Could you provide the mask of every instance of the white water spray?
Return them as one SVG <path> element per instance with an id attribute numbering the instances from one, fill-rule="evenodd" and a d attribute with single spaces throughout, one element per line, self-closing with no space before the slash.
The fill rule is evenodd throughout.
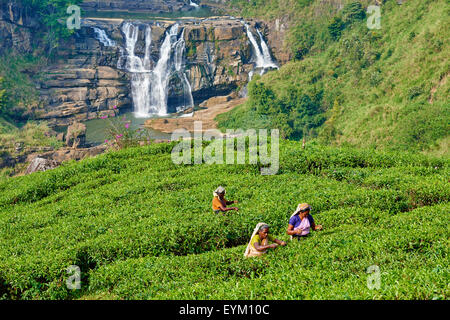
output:
<path id="1" fill-rule="evenodd" d="M 260 69 L 260 75 L 263 75 L 268 69 L 273 68 L 279 68 L 273 61 L 271 57 L 269 49 L 262 35 L 259 30 L 255 28 L 259 36 L 260 40 L 261 50 L 247 23 L 244 23 L 245 27 L 246 27 L 247 35 L 252 45 L 255 56 L 255 68 L 249 74 L 249 78 L 251 81 L 255 69 Z"/>
<path id="2" fill-rule="evenodd" d="M 177 107 L 177 112 L 181 111 L 190 107 L 194 105 L 191 86 L 184 71 L 184 58 L 183 60 L 185 50 L 184 29 L 183 29 L 182 33 L 179 39 L 175 45 L 175 70 L 183 82 L 183 95 L 184 93 L 183 101 L 186 102 L 187 100 L 187 106 L 186 104 Z"/>
<path id="3" fill-rule="evenodd" d="M 259 34 L 261 47 L 262 49 L 264 64 L 264 68 L 274 68 L 278 69 L 278 67 L 273 61 L 271 57 L 269 49 L 267 43 L 265 42 L 263 37 L 261 33 L 257 28 L 256 30 L 258 34 Z"/>
<path id="4" fill-rule="evenodd" d="M 115 41 L 111 40 L 107 35 L 105 31 L 105 30 L 95 27 L 93 27 L 93 29 L 96 34 L 96 39 L 100 41 L 103 45 L 109 47 L 113 47 L 116 45 Z"/>
<path id="5" fill-rule="evenodd" d="M 179 77 L 183 84 L 184 105 L 176 107 L 178 112 L 193 106 L 193 100 L 191 91 L 191 87 L 184 71 L 184 59 L 183 55 L 185 50 L 184 33 L 184 28 L 179 38 L 178 35 L 179 24 L 175 24 L 166 31 L 164 39 L 160 49 L 159 59 L 156 64 L 152 61 L 150 53 L 151 44 L 151 27 L 147 26 L 145 32 L 145 54 L 142 59 L 134 53 L 139 36 L 139 27 L 128 22 L 123 25 L 122 30 L 125 36 L 126 44 L 125 50 L 127 55 L 125 65 L 125 69 L 131 73 L 131 85 L 135 114 L 138 117 L 148 117 L 152 115 L 167 115 L 168 111 L 168 87 L 171 76 L 175 74 Z"/>

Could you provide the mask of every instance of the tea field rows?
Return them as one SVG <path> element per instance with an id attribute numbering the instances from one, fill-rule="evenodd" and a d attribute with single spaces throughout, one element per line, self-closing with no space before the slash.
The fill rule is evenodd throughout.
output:
<path id="1" fill-rule="evenodd" d="M 172 162 L 170 153 L 174 143 L 121 150 L 78 162 L 69 162 L 58 168 L 0 182 L 0 297 L 7 299 L 346 299 L 448 299 L 449 177 L 448 160 L 404 153 L 385 153 L 347 148 L 333 148 L 310 143 L 302 150 L 300 143 L 284 141 L 280 145 L 280 168 L 277 175 L 267 176 L 259 174 L 260 165 L 177 165 Z M 243 253 L 254 226 L 261 220 L 271 225 L 271 233 L 283 240 L 290 240 L 285 231 L 290 216 L 300 201 L 312 204 L 314 219 L 325 228 L 302 242 L 288 242 L 288 246 L 271 251 L 263 258 L 245 259 Z M 228 199 L 238 199 L 239 211 L 216 216 L 211 209 L 212 191 L 219 185 L 226 187 Z M 70 290 L 66 288 L 67 269 L 71 264 L 81 267 L 81 290 Z M 381 285 L 379 289 L 369 289 L 367 285 L 367 268 L 374 265 L 380 268 Z"/>

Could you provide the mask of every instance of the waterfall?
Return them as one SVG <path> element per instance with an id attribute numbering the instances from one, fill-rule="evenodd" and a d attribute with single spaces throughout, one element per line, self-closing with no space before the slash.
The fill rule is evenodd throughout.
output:
<path id="1" fill-rule="evenodd" d="M 167 114 L 167 107 L 168 89 L 167 87 L 170 74 L 170 68 L 169 61 L 174 37 L 176 39 L 177 34 L 178 30 L 178 24 L 174 24 L 169 30 L 166 35 L 160 50 L 160 56 L 155 68 L 153 71 L 154 75 L 153 82 L 153 87 L 151 93 L 151 102 L 150 100 L 151 107 L 157 109 L 157 114 L 162 115 Z"/>
<path id="2" fill-rule="evenodd" d="M 96 27 L 93 27 L 93 29 L 96 34 L 96 39 L 100 41 L 103 45 L 108 47 L 112 47 L 116 45 L 115 41 L 114 41 L 109 38 L 104 30 Z"/>
<path id="3" fill-rule="evenodd" d="M 274 68 L 278 69 L 278 67 L 273 61 L 271 57 L 269 49 L 267 43 L 265 42 L 263 37 L 261 33 L 257 28 L 256 30 L 258 34 L 259 34 L 261 47 L 262 48 L 264 63 L 264 68 Z"/>
<path id="4" fill-rule="evenodd" d="M 145 53 L 143 65 L 146 70 L 148 70 L 151 68 L 150 63 L 150 55 L 151 37 L 151 27 L 149 26 L 147 26 L 145 36 Z"/>
<path id="5" fill-rule="evenodd" d="M 259 36 L 260 40 L 261 50 L 247 23 L 244 23 L 246 29 L 247 35 L 252 45 L 255 56 L 255 68 L 249 74 L 249 78 L 251 81 L 255 69 L 260 69 L 260 75 L 264 74 L 269 68 L 274 68 L 278 69 L 278 67 L 273 61 L 271 57 L 269 49 L 262 35 L 259 30 L 255 28 Z"/>
<path id="6" fill-rule="evenodd" d="M 135 115 L 138 117 L 143 117 L 148 116 L 148 113 L 155 110 L 149 110 L 149 107 L 151 84 L 150 55 L 151 33 L 151 27 L 147 25 L 145 37 L 145 55 L 143 59 L 135 55 L 135 48 L 139 34 L 139 27 L 128 22 L 123 25 L 122 30 L 125 36 L 125 50 L 127 55 L 125 62 L 125 69 L 131 73 L 131 92 L 133 100 Z"/>
<path id="7" fill-rule="evenodd" d="M 245 24 L 247 35 L 254 49 L 254 52 L 256 56 L 256 68 L 263 68 L 264 64 L 264 58 L 259 48 L 258 44 L 255 39 L 250 29 L 248 24 Z"/>
<path id="8" fill-rule="evenodd" d="M 150 70 L 144 70 L 144 64 L 140 57 L 136 56 L 134 52 L 136 44 L 138 39 L 139 31 L 139 27 L 128 22 L 123 25 L 122 30 L 126 38 L 125 49 L 127 53 L 126 65 L 126 69 L 131 72 L 145 72 Z"/>
<path id="9" fill-rule="evenodd" d="M 183 92 L 184 94 L 183 101 L 188 101 L 188 105 L 178 106 L 177 108 L 177 112 L 181 111 L 190 107 L 194 105 L 191 86 L 184 71 L 184 58 L 183 60 L 185 48 L 184 33 L 184 28 L 179 39 L 175 45 L 175 70 L 183 82 Z"/>
<path id="10" fill-rule="evenodd" d="M 150 53 L 151 47 L 151 28 L 148 24 L 145 31 L 145 53 L 143 58 L 136 56 L 135 49 L 139 36 L 139 27 L 128 22 L 123 25 L 122 30 L 125 36 L 125 43 L 126 59 L 124 64 L 124 68 L 131 73 L 131 90 L 136 117 L 147 117 L 151 115 L 167 115 L 168 111 L 168 101 L 169 81 L 171 77 L 176 75 L 181 81 L 183 85 L 183 100 L 185 103 L 181 106 L 177 106 L 176 111 L 178 112 L 193 106 L 193 101 L 191 87 L 184 71 L 184 53 L 185 49 L 184 32 L 184 28 L 179 38 L 178 35 L 179 24 L 172 25 L 165 34 L 163 42 L 159 51 L 159 58 L 156 64 L 152 61 Z M 122 66 L 124 62 L 118 61 L 118 67 Z"/>

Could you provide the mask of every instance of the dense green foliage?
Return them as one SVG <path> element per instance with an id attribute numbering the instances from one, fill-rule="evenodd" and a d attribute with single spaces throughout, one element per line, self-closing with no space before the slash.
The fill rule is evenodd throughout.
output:
<path id="1" fill-rule="evenodd" d="M 20 171 L 22 165 L 19 165 L 14 168 L 4 164 L 6 158 L 24 158 L 25 149 L 29 147 L 59 147 L 63 144 L 54 137 L 49 137 L 44 134 L 50 131 L 44 120 L 39 123 L 32 121 L 34 112 L 40 105 L 38 93 L 35 87 L 35 83 L 40 75 L 39 71 L 45 63 L 45 59 L 41 57 L 34 57 L 31 55 L 20 55 L 11 53 L 0 56 L 0 97 L 0 179 L 7 177 Z M 18 143 L 24 148 L 17 153 L 15 149 Z"/>
<path id="2" fill-rule="evenodd" d="M 287 15 L 290 23 L 287 45 L 294 59 L 279 70 L 254 79 L 248 86 L 249 98 L 245 105 L 219 117 L 221 128 L 280 128 L 283 138 L 318 138 L 302 148 L 300 143 L 286 140 L 280 143 L 280 165 L 277 176 L 260 175 L 261 164 L 223 165 L 177 165 L 172 162 L 171 151 L 176 142 L 125 149 L 78 162 L 68 162 L 56 169 L 0 181 L 0 299 L 448 299 L 449 197 L 450 159 L 446 156 L 438 158 L 402 150 L 445 152 L 448 141 L 448 9 L 448 1 L 408 1 L 399 7 L 394 0 L 383 1 L 381 30 L 367 30 L 365 8 L 369 2 L 296 0 L 233 0 L 230 5 L 245 17 L 257 16 L 271 19 Z M 40 59 L 9 56 L 1 59 L 0 129 L 15 130 L 2 118 L 26 113 L 35 97 L 25 70 L 40 67 Z M 80 1 L 55 0 L 21 0 L 22 5 L 39 11 L 50 52 L 59 38 L 68 35 L 57 20 L 64 16 L 66 5 Z M 314 219 L 325 228 L 300 242 L 290 242 L 285 232 L 289 218 L 299 202 L 312 204 Z M 243 254 L 254 226 L 262 221 L 270 224 L 272 234 L 288 243 L 287 247 L 270 251 L 262 258 L 244 259 Z M 17 140 L 29 145 L 45 141 L 45 125 L 28 124 L 24 131 L 0 134 L 0 145 L 12 148 Z M 227 188 L 227 198 L 239 200 L 239 211 L 216 216 L 211 209 L 212 192 L 219 184 Z M 66 288 L 67 268 L 72 265 L 80 266 L 82 274 L 81 291 Z M 369 289 L 367 268 L 375 265 L 380 268 L 380 289 Z M 112 136 L 127 139 L 125 124 L 119 121 Z M 373 151 L 374 148 L 397 149 L 403 152 Z M 318 141 L 341 145 L 337 147 L 320 145 Z M 356 149 L 347 145 L 370 148 Z"/>
<path id="3" fill-rule="evenodd" d="M 449 161 L 415 154 L 382 153 L 355 149 L 326 147 L 310 142 L 304 150 L 297 142 L 282 141 L 280 145 L 280 167 L 278 176 L 262 176 L 259 171 L 260 165 L 174 165 L 170 152 L 175 143 L 125 149 L 78 162 L 71 162 L 53 170 L 10 179 L 0 183 L 0 296 L 4 298 L 64 299 L 83 298 L 170 299 L 175 298 L 236 299 L 366 298 L 385 299 L 412 298 L 417 299 L 448 298 L 448 259 Z M 263 221 L 270 224 L 272 233 L 280 239 L 288 240 L 285 231 L 289 217 L 299 202 L 311 203 L 316 222 L 324 225 L 324 230 L 299 243 L 290 242 L 286 248 L 279 248 L 260 259 L 244 259 L 243 253 L 250 234 L 257 223 Z M 239 211 L 225 216 L 213 214 L 211 209 L 212 191 L 219 185 L 226 187 L 228 199 L 239 199 Z M 67 269 L 71 264 L 80 266 L 82 273 L 82 288 L 76 292 L 66 289 Z M 381 268 L 381 289 L 368 290 L 366 269 L 372 264 Z M 301 270 L 302 278 L 292 279 L 293 269 Z"/>
<path id="4" fill-rule="evenodd" d="M 71 5 L 76 5 L 82 3 L 82 0 L 15 0 L 15 4 L 23 7 L 25 12 L 37 18 L 41 26 L 39 32 L 39 36 L 41 36 L 45 42 L 48 48 L 48 54 L 51 54 L 53 51 L 59 44 L 60 39 L 66 38 L 72 34 L 74 30 L 69 30 L 66 25 L 66 20 L 69 16 L 66 9 Z M 11 2 L 8 0 L 2 0 L 0 4 Z"/>
<path id="5" fill-rule="evenodd" d="M 410 0 L 399 5 L 393 0 L 384 1 L 381 7 L 381 29 L 368 29 L 367 24 L 366 8 L 369 2 L 337 1 L 332 2 L 279 0 L 267 2 L 265 6 L 261 0 L 252 12 L 244 1 L 234 1 L 234 5 L 243 8 L 243 14 L 257 15 L 268 18 L 283 17 L 289 19 L 290 26 L 285 45 L 294 59 L 276 71 L 269 72 L 261 78 L 255 78 L 249 85 L 249 100 L 243 105 L 217 117 L 222 128 L 279 128 L 284 136 L 297 139 L 306 135 L 306 139 L 319 138 L 322 142 L 340 145 L 349 144 L 354 146 L 385 149 L 410 150 L 440 154 L 448 154 L 449 90 L 448 74 L 450 70 L 448 57 L 449 45 L 449 3 L 443 0 L 431 1 Z M 339 4 L 343 4 L 343 9 L 338 10 Z"/>
<path id="6" fill-rule="evenodd" d="M 35 87 L 34 81 L 39 77 L 39 71 L 45 63 L 45 59 L 38 57 L 34 57 L 31 55 L 20 55 L 9 53 L 11 54 L 5 54 L 0 57 L 0 78 L 4 78 L 0 83 L 0 91 L 4 92 L 1 100 L 0 117 L 19 119 L 25 118 L 29 116 L 32 109 L 38 106 L 38 93 Z"/>

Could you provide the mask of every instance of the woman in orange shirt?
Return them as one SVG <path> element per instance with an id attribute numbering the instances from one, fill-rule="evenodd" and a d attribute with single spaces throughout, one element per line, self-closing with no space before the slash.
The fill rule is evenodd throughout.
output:
<path id="1" fill-rule="evenodd" d="M 215 213 L 225 212 L 227 211 L 234 210 L 238 211 L 238 207 L 227 207 L 227 205 L 235 203 L 239 203 L 238 202 L 237 200 L 233 201 L 227 201 L 224 196 L 225 196 L 226 191 L 225 190 L 222 186 L 219 186 L 213 193 L 214 197 L 212 201 L 212 208 Z"/>

